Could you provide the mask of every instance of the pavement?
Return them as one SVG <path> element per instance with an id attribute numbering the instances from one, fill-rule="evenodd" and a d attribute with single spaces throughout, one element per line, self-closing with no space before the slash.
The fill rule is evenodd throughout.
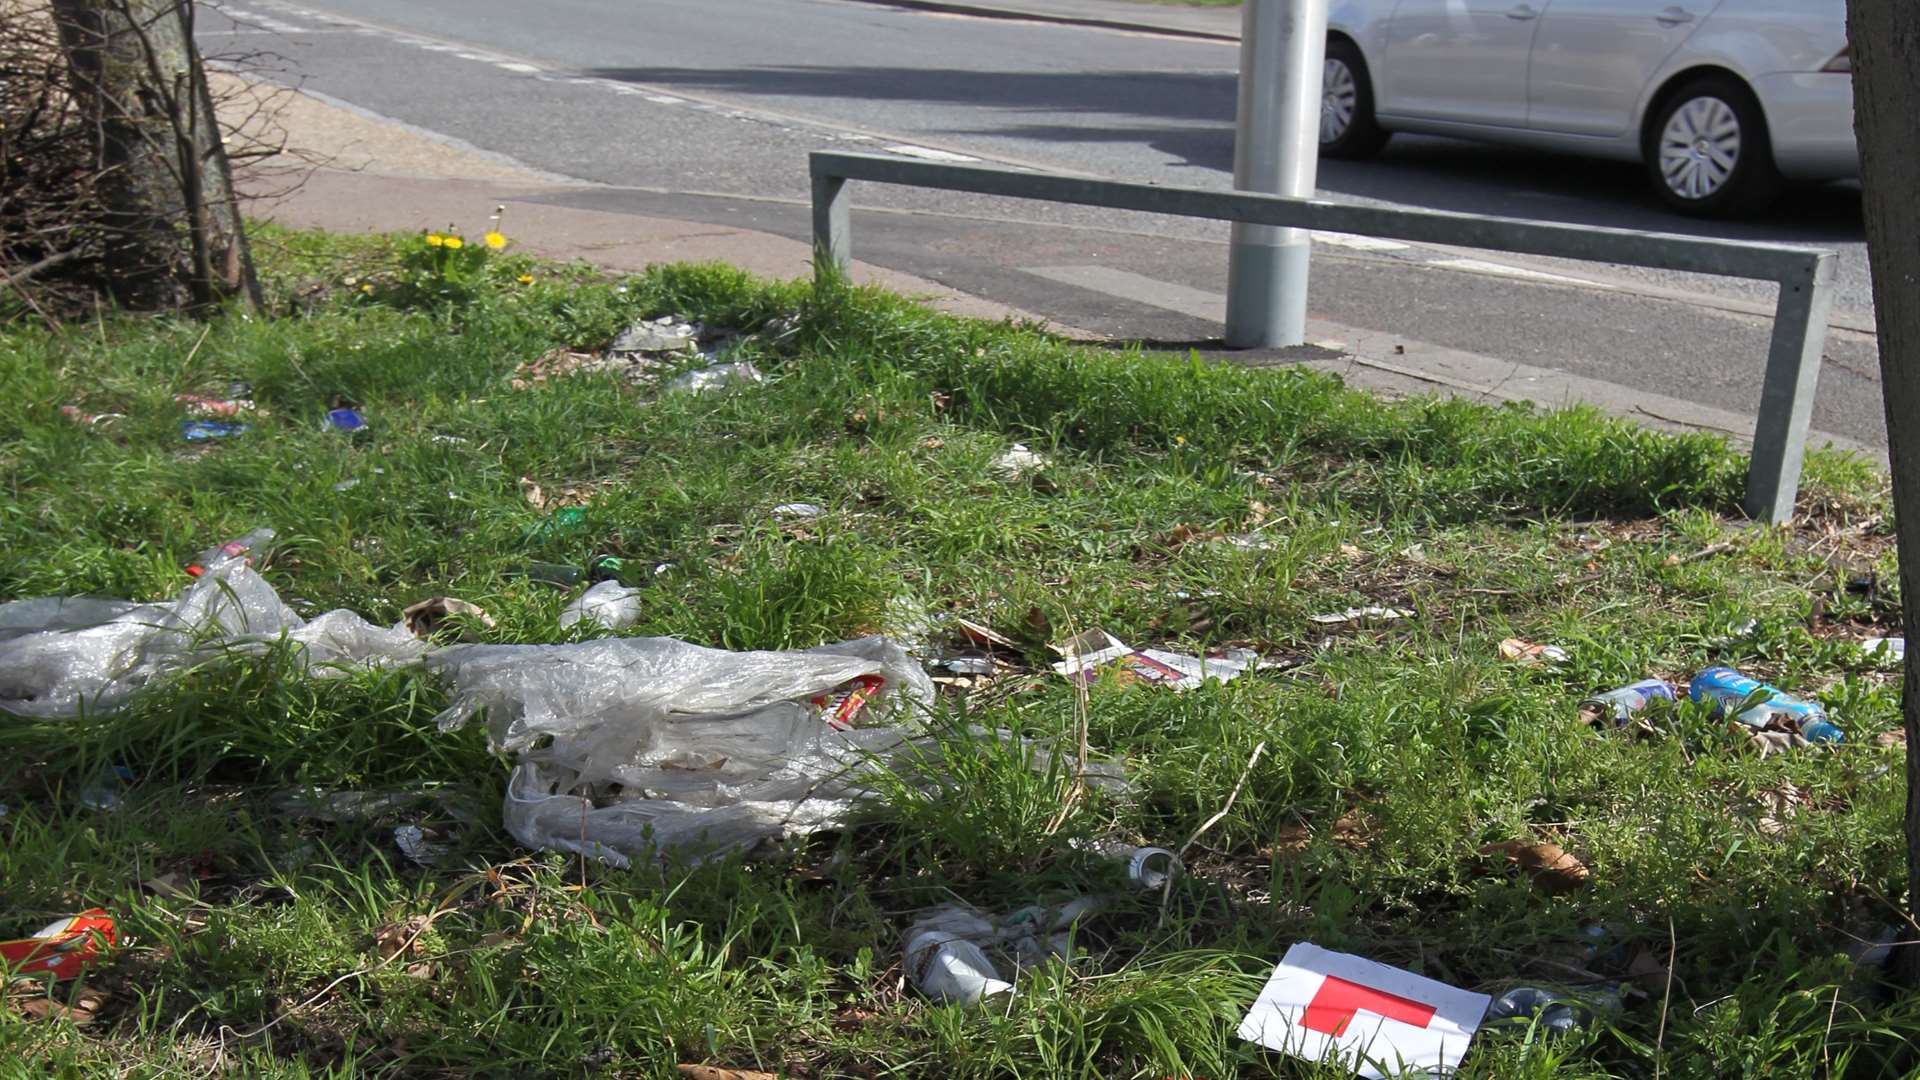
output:
<path id="1" fill-rule="evenodd" d="M 216 71 L 209 77 L 224 114 L 250 139 L 282 149 L 237 171 L 236 181 L 247 198 L 248 216 L 284 225 L 350 233 L 408 232 L 446 226 L 472 233 L 483 231 L 497 208 L 503 207 L 502 228 L 518 250 L 556 261 L 582 260 L 612 271 L 638 272 L 659 263 L 720 261 L 769 278 L 786 279 L 811 274 L 810 244 L 759 230 L 564 205 L 553 200 L 600 187 L 533 168 L 496 153 L 368 113 L 348 103 Z M 969 317 L 1045 321 L 1029 311 L 971 296 L 920 277 L 855 261 L 851 278 L 920 299 L 935 309 Z M 1093 335 L 1054 323 L 1055 331 L 1080 338 Z"/>

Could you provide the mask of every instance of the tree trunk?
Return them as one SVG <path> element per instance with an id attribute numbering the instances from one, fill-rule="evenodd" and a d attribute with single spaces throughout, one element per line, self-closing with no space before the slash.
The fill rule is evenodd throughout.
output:
<path id="1" fill-rule="evenodd" d="M 1902 605 L 1906 639 L 1914 641 L 1920 590 L 1920 202 L 1914 186 L 1920 181 L 1920 6 L 1909 0 L 1849 0 L 1848 34 L 1852 45 L 1856 106 L 1856 128 L 1862 159 L 1865 217 L 1876 314 L 1898 540 Z M 1916 694 L 1916 661 L 1910 652 L 1903 671 L 1902 709 L 1906 739 L 1906 796 L 1905 833 L 1908 855 L 1907 903 L 1910 913 L 1920 917 L 1920 694 Z M 1893 950 L 1895 973 L 1909 985 L 1920 986 L 1920 936 L 1910 927 L 1903 939 L 1912 944 Z"/>
<path id="2" fill-rule="evenodd" d="M 79 100 L 95 124 L 98 159 L 104 171 L 99 188 L 108 215 L 107 255 L 116 300 L 130 307 L 154 310 L 209 306 L 236 295 L 255 309 L 261 306 L 259 290 L 201 60 L 192 37 L 192 0 L 52 0 Z"/>

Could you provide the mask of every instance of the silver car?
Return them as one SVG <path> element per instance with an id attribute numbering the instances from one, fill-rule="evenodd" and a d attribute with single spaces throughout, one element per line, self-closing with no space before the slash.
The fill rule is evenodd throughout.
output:
<path id="1" fill-rule="evenodd" d="M 1755 211 L 1770 203 L 1787 182 L 1823 182 L 1858 176 L 1844 0 L 1334 0 L 1330 13 L 1320 137 L 1323 156 L 1355 159 L 1376 153 L 1394 132 L 1417 132 L 1513 144 L 1644 163 L 1656 190 L 1668 204 L 1686 213 L 1715 216 Z"/>

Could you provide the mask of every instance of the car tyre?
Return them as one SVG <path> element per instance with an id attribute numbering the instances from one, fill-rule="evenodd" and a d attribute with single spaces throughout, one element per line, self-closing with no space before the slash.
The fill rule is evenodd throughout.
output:
<path id="1" fill-rule="evenodd" d="M 1367 63 L 1355 43 L 1343 37 L 1332 37 L 1328 40 L 1323 71 L 1323 90 L 1319 150 L 1323 157 L 1345 159 L 1365 158 L 1374 155 L 1387 143 L 1391 133 L 1379 127 L 1375 119 L 1373 90 Z"/>
<path id="2" fill-rule="evenodd" d="M 1703 75 L 1675 88 L 1650 115 L 1643 133 L 1643 159 L 1650 179 L 1661 200 L 1682 213 L 1702 217 L 1724 217 L 1755 213 L 1768 207 L 1780 194 L 1784 183 L 1775 165 L 1765 118 L 1757 99 L 1742 81 L 1727 75 Z"/>

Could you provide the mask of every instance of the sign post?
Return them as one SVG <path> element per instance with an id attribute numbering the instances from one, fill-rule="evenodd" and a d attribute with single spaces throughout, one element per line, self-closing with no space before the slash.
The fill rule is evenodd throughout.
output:
<path id="1" fill-rule="evenodd" d="M 1248 0 L 1244 3 L 1235 149 L 1234 187 L 1239 190 L 1308 198 L 1315 193 L 1328 0 Z M 1249 348 L 1295 345 L 1304 343 L 1310 243 L 1306 230 L 1236 223 L 1232 226 L 1225 341 L 1230 347 Z"/>

